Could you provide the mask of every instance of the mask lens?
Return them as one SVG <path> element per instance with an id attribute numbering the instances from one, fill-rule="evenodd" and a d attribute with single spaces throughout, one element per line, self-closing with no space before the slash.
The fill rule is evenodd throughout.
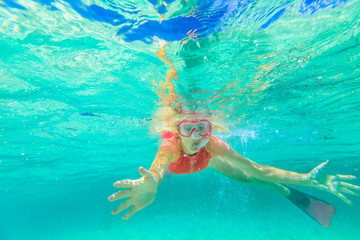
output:
<path id="1" fill-rule="evenodd" d="M 206 122 L 200 122 L 198 123 L 197 124 L 196 129 L 197 129 L 200 135 L 206 135 L 209 131 L 209 124 Z"/>
<path id="2" fill-rule="evenodd" d="M 188 137 L 190 136 L 193 129 L 193 124 L 191 123 L 180 123 L 179 128 L 179 132 L 184 136 Z"/>
<path id="3" fill-rule="evenodd" d="M 207 135 L 211 133 L 211 125 L 208 121 L 202 120 L 194 122 L 181 122 L 178 127 L 179 132 L 182 136 L 189 137 L 194 130 L 197 130 L 199 134 L 199 135 L 203 136 Z"/>

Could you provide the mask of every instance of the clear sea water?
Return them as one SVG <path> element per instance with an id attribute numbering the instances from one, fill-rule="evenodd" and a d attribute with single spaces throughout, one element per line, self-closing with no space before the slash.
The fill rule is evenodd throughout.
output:
<path id="1" fill-rule="evenodd" d="M 113 216 L 110 211 L 120 203 L 107 201 L 107 197 L 117 190 L 112 185 L 117 179 L 139 179 L 138 166 L 149 168 L 161 142 L 159 135 L 149 134 L 152 115 L 158 108 L 157 86 L 164 80 L 168 67 L 154 54 L 159 48 L 158 38 L 171 42 L 166 51 L 179 73 L 179 79 L 174 82 L 175 88 L 185 101 L 192 103 L 205 103 L 215 112 L 226 112 L 223 122 L 228 123 L 231 133 L 217 134 L 241 154 L 259 163 L 299 172 L 307 172 L 325 160 L 331 160 L 329 172 L 360 176 L 360 2 L 355 0 L 217 0 L 173 0 L 169 1 L 137 0 L 0 0 L 0 240 L 73 239 L 77 240 L 104 239 L 169 239 L 316 240 L 360 240 L 360 197 L 348 196 L 354 206 L 349 206 L 329 193 L 303 187 L 299 189 L 332 203 L 338 209 L 330 228 L 324 229 L 285 198 L 270 189 L 240 184 L 209 169 L 196 174 L 173 176 L 163 181 L 154 203 L 139 212 L 126 222 L 119 215 Z M 360 181 L 355 179 L 354 184 L 360 185 Z"/>

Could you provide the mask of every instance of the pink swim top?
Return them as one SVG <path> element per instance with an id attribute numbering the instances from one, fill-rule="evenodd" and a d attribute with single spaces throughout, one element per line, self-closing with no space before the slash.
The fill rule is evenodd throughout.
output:
<path id="1" fill-rule="evenodd" d="M 229 145 L 224 142 L 216 137 L 212 135 L 209 142 L 203 147 L 194 155 L 189 155 L 184 152 L 181 145 L 181 139 L 176 134 L 169 132 L 162 132 L 162 137 L 165 139 L 159 148 L 165 149 L 174 155 L 173 161 L 169 164 L 168 169 L 171 173 L 176 174 L 190 174 L 204 170 L 208 165 L 211 158 L 217 156 L 224 156 L 229 149 Z"/>

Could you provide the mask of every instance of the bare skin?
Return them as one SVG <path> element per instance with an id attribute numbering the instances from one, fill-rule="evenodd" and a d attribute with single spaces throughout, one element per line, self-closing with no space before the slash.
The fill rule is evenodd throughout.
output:
<path id="1" fill-rule="evenodd" d="M 304 174 L 278 169 L 270 166 L 261 165 L 250 160 L 240 155 L 234 150 L 230 148 L 227 154 L 223 157 L 215 157 L 210 160 L 209 168 L 210 167 L 222 173 L 232 179 L 245 183 L 261 185 L 272 188 L 284 195 L 289 195 L 289 190 L 281 184 L 292 184 L 313 187 L 332 193 L 348 204 L 352 203 L 343 194 L 359 195 L 356 191 L 360 191 L 360 187 L 355 185 L 350 184 L 344 181 L 356 179 L 356 176 L 346 175 L 330 175 L 325 172 L 329 162 L 327 161 L 321 164 L 308 173 Z M 109 196 L 109 201 L 115 201 L 120 199 L 129 198 L 112 211 L 114 215 L 132 206 L 123 217 L 123 219 L 128 219 L 138 211 L 144 208 L 153 202 L 156 196 L 158 188 L 164 176 L 169 163 L 178 159 L 173 159 L 173 154 L 163 149 L 159 149 L 150 169 L 148 170 L 140 167 L 139 171 L 142 177 L 136 180 L 124 180 L 114 183 L 114 187 L 119 188 L 127 188 Z M 203 141 L 210 141 L 202 136 L 193 136 L 196 132 L 194 131 L 190 137 L 186 138 L 180 136 L 183 149 L 187 154 L 194 154 L 194 149 L 193 145 L 199 143 L 199 138 Z"/>

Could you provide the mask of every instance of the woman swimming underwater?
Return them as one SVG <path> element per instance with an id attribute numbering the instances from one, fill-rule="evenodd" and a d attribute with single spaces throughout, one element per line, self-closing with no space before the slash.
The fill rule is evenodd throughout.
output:
<path id="1" fill-rule="evenodd" d="M 170 79 L 177 78 L 177 73 L 171 62 L 165 58 L 165 49 L 163 45 L 161 50 L 156 53 L 164 63 L 170 66 L 165 83 L 169 91 L 168 102 L 159 112 L 159 118 L 163 119 L 162 124 L 159 129 L 164 140 L 160 146 L 149 171 L 140 166 L 139 171 L 142 177 L 136 180 L 122 180 L 114 183 L 115 188 L 127 188 L 111 195 L 108 201 L 115 201 L 120 199 L 129 198 L 111 212 L 116 214 L 130 207 L 122 219 L 128 219 L 138 211 L 146 207 L 154 201 L 159 187 L 164 177 L 168 171 L 174 174 L 192 174 L 203 170 L 209 167 L 218 171 L 230 178 L 244 183 L 261 185 L 272 188 L 285 196 L 301 209 L 325 227 L 329 227 L 331 218 L 336 210 L 333 206 L 311 196 L 284 185 L 289 184 L 312 187 L 332 193 L 347 203 L 352 204 L 343 194 L 357 195 L 356 191 L 360 191 L 360 187 L 344 181 L 356 179 L 353 175 L 329 175 L 326 170 L 329 163 L 328 161 L 321 164 L 308 173 L 300 173 L 282 170 L 274 167 L 259 164 L 246 158 L 238 153 L 226 143 L 212 134 L 217 129 L 216 118 L 207 110 L 190 109 L 179 105 L 174 107 L 177 97 Z"/>

